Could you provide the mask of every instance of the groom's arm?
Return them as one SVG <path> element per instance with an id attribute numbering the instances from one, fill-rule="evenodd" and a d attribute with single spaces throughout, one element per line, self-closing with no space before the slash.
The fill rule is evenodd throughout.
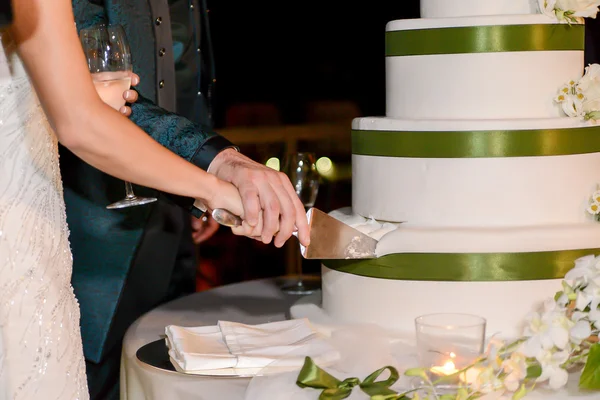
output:
<path id="1" fill-rule="evenodd" d="M 162 145 L 188 161 L 207 171 L 215 156 L 227 148 L 237 148 L 229 141 L 206 127 L 196 124 L 181 116 L 167 111 L 140 95 L 137 102 L 131 105 L 132 111 L 131 120 Z M 199 218 L 202 213 L 193 206 L 194 199 L 182 197 L 166 193 L 167 197 Z"/>
<path id="2" fill-rule="evenodd" d="M 131 105 L 132 111 L 131 120 L 162 145 L 202 169 L 207 170 L 214 157 L 223 150 L 229 148 L 236 148 L 233 144 L 207 127 L 196 124 L 185 118 L 174 113 L 169 112 L 140 95 L 138 101 Z"/>

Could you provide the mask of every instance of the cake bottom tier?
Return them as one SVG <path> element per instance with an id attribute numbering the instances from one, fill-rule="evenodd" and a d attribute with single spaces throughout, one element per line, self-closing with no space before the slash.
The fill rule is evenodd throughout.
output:
<path id="1" fill-rule="evenodd" d="M 400 333 L 413 333 L 415 328 L 414 323 L 415 318 L 421 315 L 436 313 L 466 313 L 482 316 L 487 320 L 486 332 L 488 336 L 497 332 L 501 337 L 520 337 L 527 314 L 539 308 L 545 300 L 554 296 L 561 288 L 561 279 L 514 281 L 430 281 L 383 279 L 357 275 L 336 270 L 323 265 L 322 272 L 322 308 L 335 321 L 351 323 L 373 323 Z"/>

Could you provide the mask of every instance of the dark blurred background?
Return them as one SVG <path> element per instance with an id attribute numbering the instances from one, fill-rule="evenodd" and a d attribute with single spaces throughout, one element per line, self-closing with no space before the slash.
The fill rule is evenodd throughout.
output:
<path id="1" fill-rule="evenodd" d="M 321 1 L 243 1 L 209 0 L 211 34 L 215 54 L 217 83 L 214 111 L 217 131 L 241 146 L 244 153 L 260 162 L 284 162 L 286 153 L 300 151 L 314 151 L 317 158 L 332 160 L 334 171 L 323 171 L 316 206 L 327 212 L 337 208 L 351 205 L 350 134 L 352 118 L 363 116 L 380 116 L 385 114 L 385 71 L 384 40 L 386 23 L 394 19 L 419 18 L 419 0 L 350 2 L 337 0 Z M 293 273 L 299 252 L 297 240 L 293 237 L 283 249 L 232 235 L 228 229 L 222 229 L 211 239 L 199 246 L 201 260 L 199 267 L 198 290 L 238 281 Z M 587 19 L 586 63 L 597 62 L 596 51 L 599 21 Z M 304 271 L 310 274 L 319 274 L 319 263 L 301 260 Z"/>
<path id="2" fill-rule="evenodd" d="M 333 170 L 323 171 L 316 206 L 327 212 L 351 204 L 350 135 L 352 117 L 385 114 L 385 73 L 384 40 L 386 24 L 389 20 L 419 17 L 419 1 L 376 1 L 351 4 L 346 1 L 325 1 L 287 2 L 269 0 L 254 2 L 209 0 L 210 27 L 216 63 L 215 124 L 217 132 L 240 145 L 244 153 L 257 161 L 276 166 L 278 160 L 282 168 L 288 152 L 313 151 L 318 159 L 333 161 Z M 319 263 L 300 259 L 297 239 L 293 238 L 281 249 L 252 240 L 233 236 L 228 229 L 221 228 L 213 238 L 201 244 L 198 283 L 199 290 L 239 281 L 294 273 L 294 267 L 300 261 L 306 274 L 319 274 Z"/>

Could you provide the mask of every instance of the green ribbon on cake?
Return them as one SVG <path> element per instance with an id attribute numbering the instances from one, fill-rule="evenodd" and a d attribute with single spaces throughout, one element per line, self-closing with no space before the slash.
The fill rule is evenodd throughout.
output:
<path id="1" fill-rule="evenodd" d="M 398 56 L 500 52 L 539 51 L 584 50 L 584 25 L 554 24 L 535 24 L 533 25 L 510 25 L 453 27 L 391 31 L 386 32 L 385 45 L 386 56 Z"/>
<path id="2" fill-rule="evenodd" d="M 600 152 L 600 125 L 578 128 L 522 130 L 460 131 L 396 131 L 352 130 L 352 153 L 360 155 L 399 157 L 432 158 L 524 157 L 531 156 L 547 156 L 581 154 Z"/>
<path id="3" fill-rule="evenodd" d="M 327 267 L 338 271 L 367 277 L 402 280 L 437 281 L 508 281 L 531 280 L 562 279 L 568 271 L 572 269 L 576 259 L 592 254 L 600 254 L 600 249 L 578 249 L 557 251 L 518 253 L 411 253 L 393 254 L 374 259 L 350 260 L 322 260 L 323 264 Z"/>

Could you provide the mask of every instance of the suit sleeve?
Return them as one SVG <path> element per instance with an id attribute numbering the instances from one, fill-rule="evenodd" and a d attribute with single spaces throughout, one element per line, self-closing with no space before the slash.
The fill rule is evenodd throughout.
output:
<path id="1" fill-rule="evenodd" d="M 138 101 L 131 105 L 132 111 L 131 120 L 162 145 L 170 150 L 201 168 L 207 170 L 210 164 L 217 154 L 227 148 L 236 148 L 233 144 L 207 127 L 194 123 L 183 117 L 165 110 L 159 107 L 149 100 L 139 96 Z"/>
<path id="2" fill-rule="evenodd" d="M 84 29 L 100 24 L 105 24 L 108 22 L 102 0 L 72 0 L 72 5 L 75 19 L 78 31 Z"/>
<path id="3" fill-rule="evenodd" d="M 183 117 L 165 110 L 159 107 L 149 100 L 139 96 L 138 101 L 132 105 L 132 121 L 162 145 L 188 161 L 203 169 L 207 170 L 212 161 L 218 153 L 228 148 L 239 149 L 226 139 L 215 133 L 209 128 L 194 123 Z M 198 218 L 204 213 L 193 206 L 195 199 L 184 197 L 171 194 L 166 194 L 167 198 L 190 212 L 190 213 Z"/>

